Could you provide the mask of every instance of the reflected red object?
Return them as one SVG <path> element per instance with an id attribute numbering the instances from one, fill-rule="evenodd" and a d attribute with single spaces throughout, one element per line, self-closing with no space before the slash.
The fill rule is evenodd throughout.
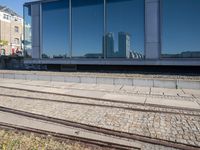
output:
<path id="1" fill-rule="evenodd" d="M 16 54 L 15 53 L 15 49 L 13 47 L 12 49 L 12 55 Z"/>

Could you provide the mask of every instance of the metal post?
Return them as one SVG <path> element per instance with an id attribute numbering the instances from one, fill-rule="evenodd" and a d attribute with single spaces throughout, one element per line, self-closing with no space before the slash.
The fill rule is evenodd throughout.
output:
<path id="1" fill-rule="evenodd" d="M 103 56 L 105 60 L 106 58 L 106 44 L 105 41 L 106 42 L 105 38 L 107 30 L 106 28 L 107 22 L 107 13 L 106 9 L 107 11 L 106 4 L 106 0 L 104 0 L 104 30 L 103 41 L 104 39 L 103 44 L 104 42 L 103 46 Z"/>
<path id="2" fill-rule="evenodd" d="M 69 48 L 70 52 L 69 57 L 72 58 L 72 4 L 71 0 L 69 0 L 69 37 L 70 35 L 69 40 Z"/>

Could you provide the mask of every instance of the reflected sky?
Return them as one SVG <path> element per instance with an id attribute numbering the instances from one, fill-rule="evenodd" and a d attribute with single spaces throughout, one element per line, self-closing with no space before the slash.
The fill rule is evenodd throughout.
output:
<path id="1" fill-rule="evenodd" d="M 73 0 L 72 3 L 72 56 L 79 57 L 85 56 L 87 54 L 102 54 L 102 43 L 103 31 L 104 33 L 103 27 L 104 5 L 103 0 Z"/>
<path id="2" fill-rule="evenodd" d="M 56 2 L 44 3 L 42 4 L 43 16 L 42 15 L 43 19 L 43 45 L 43 56 L 44 58 L 48 56 L 52 57 L 50 58 L 61 57 L 67 57 L 65 56 L 69 55 L 69 43 L 68 45 L 69 39 L 69 5 L 68 0 L 61 0 Z"/>
<path id="3" fill-rule="evenodd" d="M 162 13 L 163 15 L 162 20 L 163 18 L 162 37 L 162 54 L 175 54 L 187 51 L 199 51 L 200 53 L 200 0 L 163 0 L 162 7 L 163 12 Z"/>

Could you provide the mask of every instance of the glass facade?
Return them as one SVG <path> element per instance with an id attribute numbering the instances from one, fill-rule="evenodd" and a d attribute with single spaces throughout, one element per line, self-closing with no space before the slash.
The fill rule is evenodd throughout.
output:
<path id="1" fill-rule="evenodd" d="M 105 46 L 106 56 L 108 57 L 127 58 L 142 59 L 144 56 L 144 4 L 144 0 L 107 0 L 107 9 L 106 7 L 107 12 L 106 16 L 107 20 L 107 32 L 105 36 Z"/>
<path id="2" fill-rule="evenodd" d="M 24 38 L 23 42 L 24 48 L 24 57 L 29 58 L 33 57 L 32 56 L 32 28 L 31 30 L 32 25 L 31 10 L 31 6 L 24 6 L 24 21 L 25 19 L 24 24 Z"/>
<path id="3" fill-rule="evenodd" d="M 199 58 L 200 56 L 200 4 L 200 0 L 162 0 L 161 11 L 162 9 L 162 49 L 161 51 L 162 57 L 177 58 Z"/>
<path id="4" fill-rule="evenodd" d="M 70 52 L 69 49 L 69 1 L 67 0 L 61 0 L 57 1 L 45 3 L 42 3 L 42 52 L 42 58 L 64 58 L 68 57 Z"/>
<path id="5" fill-rule="evenodd" d="M 104 21 L 104 0 L 72 0 L 72 57 L 94 57 L 99 58 L 103 57 L 103 49 L 102 42 L 103 44 L 104 25 L 103 27 Z"/>
<path id="6" fill-rule="evenodd" d="M 109 58 L 140 59 L 144 59 L 144 6 L 145 8 L 144 0 L 58 0 L 54 1 L 50 1 L 40 2 L 41 6 L 41 41 L 40 45 L 42 58 L 75 58 L 79 57 L 90 58 Z M 26 21 L 30 20 L 25 18 Z"/>

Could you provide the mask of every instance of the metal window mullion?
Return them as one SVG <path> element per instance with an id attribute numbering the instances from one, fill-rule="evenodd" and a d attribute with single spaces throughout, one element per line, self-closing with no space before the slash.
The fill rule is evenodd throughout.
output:
<path id="1" fill-rule="evenodd" d="M 71 0 L 69 0 L 69 50 L 70 52 L 69 57 L 72 58 L 72 4 Z"/>
<path id="2" fill-rule="evenodd" d="M 40 1 L 40 30 L 39 28 L 40 34 L 40 44 L 39 55 L 40 59 L 42 59 L 43 45 L 43 25 L 42 27 L 43 21 L 43 16 L 42 18 L 43 14 L 42 9 L 42 4 Z"/>
<path id="3" fill-rule="evenodd" d="M 104 32 L 103 41 L 104 39 L 103 44 L 104 42 L 103 47 L 103 52 L 104 56 L 103 56 L 105 60 L 106 58 L 106 39 L 105 38 L 107 30 L 107 13 L 106 0 L 104 0 Z"/>
<path id="4" fill-rule="evenodd" d="M 25 41 L 26 40 L 25 37 L 26 39 L 25 34 L 25 6 L 23 6 L 23 40 L 22 38 L 23 42 L 23 56 L 25 53 L 24 52 L 26 51 L 25 44 L 24 40 Z M 1 25 L 0 28 L 1 30 Z"/>

